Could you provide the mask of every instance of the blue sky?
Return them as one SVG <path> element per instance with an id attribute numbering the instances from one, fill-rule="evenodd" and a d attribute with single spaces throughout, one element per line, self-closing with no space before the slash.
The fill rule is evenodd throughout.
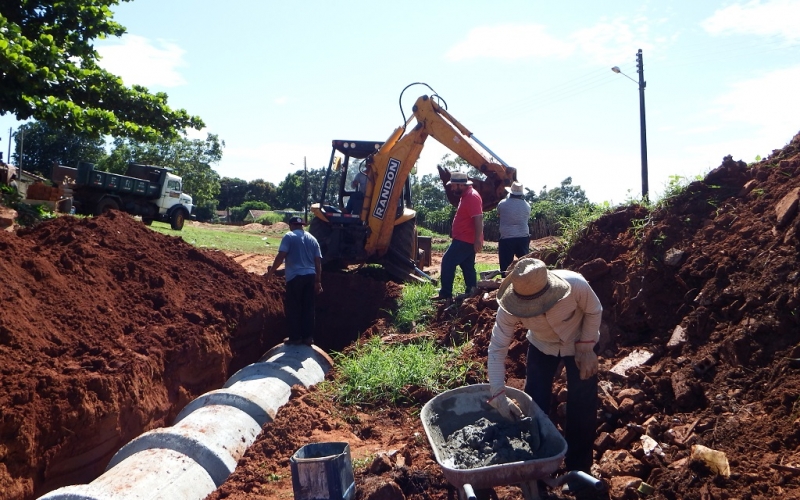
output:
<path id="1" fill-rule="evenodd" d="M 637 81 L 635 54 L 641 48 L 644 58 L 649 187 L 651 198 L 660 196 L 671 176 L 695 177 L 719 165 L 726 154 L 748 162 L 784 146 L 800 128 L 800 0 L 703 2 L 687 1 L 534 2 L 530 0 L 381 2 L 377 1 L 137 0 L 115 7 L 115 19 L 129 30 L 122 38 L 97 42 L 103 65 L 126 81 L 168 93 L 170 105 L 203 117 L 208 130 L 225 141 L 224 157 L 215 170 L 223 176 L 279 182 L 306 163 L 310 169 L 328 165 L 331 139 L 385 140 L 402 121 L 398 100 L 404 87 L 417 81 L 429 84 L 447 103 L 448 111 L 503 160 L 518 170 L 518 178 L 529 188 L 555 187 L 568 176 L 585 190 L 591 201 L 618 203 L 642 193 L 638 84 L 610 70 L 614 65 Z M 430 173 L 448 150 L 429 137 L 418 164 L 418 173 Z M 8 151 L 8 130 L 19 124 L 7 114 L 0 118 L 0 150 Z M 407 117 L 415 98 L 431 92 L 421 85 L 406 90 L 402 101 Z"/>

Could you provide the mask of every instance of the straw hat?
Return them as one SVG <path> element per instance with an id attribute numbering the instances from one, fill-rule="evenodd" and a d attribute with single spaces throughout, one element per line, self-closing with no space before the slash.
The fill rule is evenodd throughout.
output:
<path id="1" fill-rule="evenodd" d="M 500 306 L 514 316 L 525 318 L 540 315 L 547 311 L 557 302 L 570 293 L 570 285 L 564 280 L 547 269 L 545 264 L 540 260 L 532 258 L 520 259 L 503 281 L 497 293 L 497 300 Z"/>
<path id="2" fill-rule="evenodd" d="M 514 181 L 510 187 L 505 187 L 506 191 L 513 195 L 522 196 L 524 195 L 523 188 L 523 184 L 519 182 L 515 181 Z"/>
<path id="3" fill-rule="evenodd" d="M 472 185 L 473 183 L 468 177 L 466 173 L 456 171 L 452 172 L 450 180 L 447 183 L 447 185 L 456 184 L 468 185 Z"/>

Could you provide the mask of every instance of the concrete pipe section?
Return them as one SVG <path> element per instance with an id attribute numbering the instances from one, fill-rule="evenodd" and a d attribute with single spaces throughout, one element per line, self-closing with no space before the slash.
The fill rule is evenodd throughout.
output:
<path id="1" fill-rule="evenodd" d="M 111 460 L 104 474 L 88 484 L 63 487 L 41 496 L 39 500 L 141 500 L 148 499 L 201 500 L 218 488 L 234 470 L 239 460 L 255 440 L 263 425 L 273 420 L 279 408 L 289 400 L 292 385 L 312 386 L 322 381 L 332 366 L 332 360 L 320 349 L 303 345 L 281 345 L 267 352 L 259 362 L 246 366 L 231 377 L 221 389 L 209 392 L 192 401 L 181 411 L 172 427 L 156 429 L 145 433 L 122 447 Z"/>

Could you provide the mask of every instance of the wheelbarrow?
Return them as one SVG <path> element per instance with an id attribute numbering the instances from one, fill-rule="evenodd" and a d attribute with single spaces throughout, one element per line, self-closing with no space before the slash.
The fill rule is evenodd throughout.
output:
<path id="1" fill-rule="evenodd" d="M 532 417 L 539 430 L 540 446 L 536 456 L 545 457 L 521 461 L 477 467 L 469 469 L 455 468 L 453 457 L 448 456 L 444 445 L 451 434 L 483 418 L 495 422 L 501 421 L 502 416 L 486 402 L 491 396 L 490 386 L 486 384 L 476 384 L 450 390 L 438 395 L 425 404 L 420 415 L 422 423 L 436 460 L 448 482 L 457 488 L 461 500 L 476 499 L 474 491 L 506 485 L 519 485 L 525 498 L 529 500 L 540 499 L 537 483 L 540 479 L 553 488 L 568 483 L 573 491 L 588 486 L 599 491 L 604 487 L 602 482 L 583 472 L 571 471 L 556 478 L 552 476 L 558 469 L 567 451 L 566 441 L 552 422 L 526 393 L 506 386 L 506 394 L 517 402 L 524 415 Z"/>

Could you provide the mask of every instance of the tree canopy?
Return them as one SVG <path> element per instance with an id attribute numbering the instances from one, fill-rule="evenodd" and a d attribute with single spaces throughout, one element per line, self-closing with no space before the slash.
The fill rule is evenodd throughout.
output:
<path id="1" fill-rule="evenodd" d="M 99 56 L 93 45 L 93 40 L 125 34 L 125 28 L 114 21 L 110 7 L 129 0 L 76 0 L 57 2 L 42 0 L 5 0 L 0 15 L 0 114 L 12 113 L 20 120 L 33 118 L 58 128 L 95 137 L 106 135 L 152 141 L 162 136 L 174 137 L 187 128 L 201 129 L 204 125 L 201 118 L 189 115 L 184 109 L 174 110 L 167 105 L 167 93 L 151 94 L 146 87 L 135 85 L 127 88 L 121 79 L 98 66 Z"/>
<path id="2" fill-rule="evenodd" d="M 32 122 L 21 125 L 14 135 L 16 147 L 12 155 L 12 159 L 15 164 L 23 166 L 25 170 L 36 172 L 40 175 L 47 178 L 51 176 L 53 163 L 74 168 L 80 160 L 96 163 L 106 156 L 105 141 L 100 138 L 93 138 L 81 133 L 70 133 L 52 127 L 42 122 Z"/>
<path id="3" fill-rule="evenodd" d="M 321 198 L 327 167 L 322 167 L 317 169 L 309 169 L 307 173 L 303 170 L 299 170 L 294 173 L 287 175 L 277 188 L 277 198 L 275 206 L 279 208 L 291 208 L 302 211 L 312 203 L 317 203 Z M 325 204 L 336 204 L 340 176 L 341 172 L 337 171 L 333 173 L 329 179 L 325 197 Z"/>
<path id="4" fill-rule="evenodd" d="M 568 177 L 561 182 L 559 187 L 553 188 L 548 190 L 546 186 L 543 186 L 538 195 L 533 191 L 526 188 L 526 192 L 525 198 L 530 202 L 532 209 L 532 219 L 545 218 L 554 221 L 564 218 L 570 218 L 581 210 L 592 205 L 586 196 L 584 191 L 579 185 L 572 185 L 572 178 Z"/>

